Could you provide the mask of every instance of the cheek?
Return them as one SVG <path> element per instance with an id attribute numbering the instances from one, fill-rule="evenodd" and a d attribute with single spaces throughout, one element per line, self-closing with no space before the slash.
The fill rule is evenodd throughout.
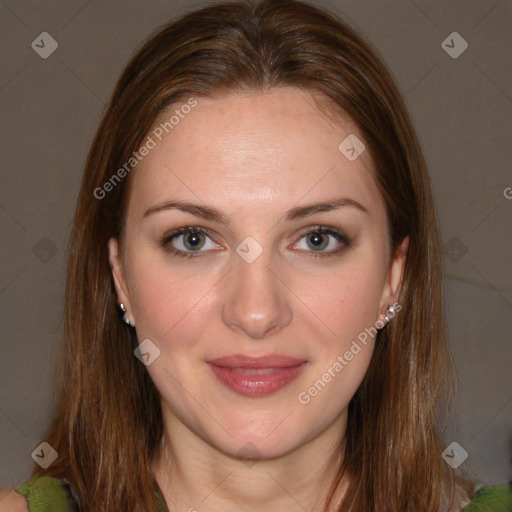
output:
<path id="1" fill-rule="evenodd" d="M 147 338 L 157 340 L 167 344 L 170 339 L 175 340 L 186 345 L 197 338 L 203 330 L 202 326 L 206 323 L 206 311 L 210 306 L 210 300 L 208 292 L 215 283 L 214 279 L 209 280 L 208 276 L 202 275 L 191 276 L 181 275 L 178 271 L 153 265 L 134 269 L 138 278 L 131 295 L 139 339 Z"/>
<path id="2" fill-rule="evenodd" d="M 130 260 L 130 298 L 140 340 L 147 338 L 165 342 L 172 339 L 184 344 L 188 344 L 199 337 L 207 325 L 213 321 L 211 317 L 228 297 L 220 296 L 220 290 L 225 289 L 222 269 L 212 268 L 198 271 L 196 262 L 169 263 L 145 257 L 141 253 Z M 325 266 L 323 270 L 312 272 L 312 266 L 285 271 L 281 278 L 288 284 L 281 290 L 283 300 L 288 301 L 297 323 L 309 323 L 318 334 L 317 338 L 324 339 L 327 344 L 331 344 L 333 339 L 349 340 L 366 328 L 374 325 L 382 290 L 383 270 L 378 264 L 377 250 L 350 255 L 343 263 Z"/>
<path id="3" fill-rule="evenodd" d="M 381 288 L 375 283 L 383 275 L 377 266 L 365 265 L 356 265 L 351 269 L 334 273 L 328 278 L 322 278 L 317 281 L 319 285 L 314 292 L 304 287 L 301 292 L 304 298 L 304 302 L 314 314 L 309 327 L 311 332 L 317 333 L 314 337 L 314 358 L 309 379 L 299 391 L 296 399 L 305 412 L 314 416 L 318 425 L 325 425 L 346 408 L 365 376 L 372 356 L 376 333 L 375 324 L 377 318 L 376 313 L 379 304 Z"/>
<path id="4" fill-rule="evenodd" d="M 374 325 L 377 319 L 379 303 L 381 298 L 383 281 L 383 270 L 371 259 L 355 258 L 350 263 L 323 275 L 316 275 L 313 280 L 301 278 L 297 279 L 292 287 L 304 305 L 302 308 L 307 315 L 310 311 L 324 334 L 326 342 L 332 343 L 333 338 L 339 344 L 350 340 L 363 330 Z"/>

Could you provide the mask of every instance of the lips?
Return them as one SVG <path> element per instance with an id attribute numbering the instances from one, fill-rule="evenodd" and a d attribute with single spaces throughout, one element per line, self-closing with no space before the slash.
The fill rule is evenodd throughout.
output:
<path id="1" fill-rule="evenodd" d="M 256 369 L 275 368 L 286 368 L 296 366 L 307 361 L 305 360 L 287 356 L 273 355 L 259 357 L 239 355 L 233 355 L 206 361 L 209 363 L 219 366 L 229 368 L 244 368 L 248 369 L 252 368 Z"/>
<path id="2" fill-rule="evenodd" d="M 244 396 L 255 397 L 267 396 L 277 392 L 299 377 L 308 364 L 307 360 L 287 356 L 273 355 L 258 357 L 239 355 L 232 355 L 206 361 L 214 374 L 222 384 L 233 391 Z"/>

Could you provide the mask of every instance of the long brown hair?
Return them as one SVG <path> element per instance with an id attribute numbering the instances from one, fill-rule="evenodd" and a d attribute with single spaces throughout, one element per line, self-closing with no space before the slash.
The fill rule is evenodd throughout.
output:
<path id="1" fill-rule="evenodd" d="M 363 382 L 350 403 L 344 457 L 329 497 L 333 498 L 343 475 L 352 475 L 341 510 L 359 511 L 430 512 L 453 509 L 455 492 L 467 497 L 474 489 L 472 483 L 442 461 L 441 404 L 452 395 L 455 371 L 447 340 L 442 287 L 442 258 L 438 223 L 425 163 L 410 120 L 395 83 L 374 49 L 346 24 L 333 15 L 302 2 L 290 0 L 264 0 L 260 2 L 231 2 L 209 5 L 170 22 L 156 31 L 142 46 L 124 69 L 101 121 L 90 150 L 79 195 L 70 243 L 66 291 L 64 344 L 58 410 L 44 438 L 60 455 L 50 467 L 33 473 L 64 478 L 72 483 L 85 512 L 154 511 L 155 503 L 151 469 L 160 452 L 163 429 L 159 395 L 144 366 L 132 354 L 138 343 L 133 329 L 124 325 L 117 314 L 115 294 L 108 259 L 107 240 L 122 233 L 129 185 L 136 166 L 105 193 L 98 191 L 136 152 L 160 115 L 174 103 L 215 96 L 241 89 L 256 90 L 290 86 L 314 93 L 319 107 L 336 120 L 344 111 L 357 123 L 375 163 L 375 180 L 386 202 L 393 249 L 409 234 L 410 240 L 400 301 L 402 310 L 387 327 L 379 332 L 372 361 Z"/>

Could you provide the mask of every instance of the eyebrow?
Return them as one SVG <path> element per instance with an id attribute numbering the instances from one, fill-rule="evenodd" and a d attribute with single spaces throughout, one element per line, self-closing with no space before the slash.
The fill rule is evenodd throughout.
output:
<path id="1" fill-rule="evenodd" d="M 152 214 L 159 212 L 175 209 L 194 215 L 198 217 L 225 225 L 229 224 L 229 219 L 223 212 L 212 206 L 192 203 L 184 201 L 168 201 L 149 208 L 143 215 L 144 218 Z M 339 209 L 343 207 L 353 207 L 370 216 L 369 212 L 359 201 L 344 197 L 340 197 L 329 200 L 302 206 L 295 207 L 286 212 L 285 221 L 291 221 L 304 218 L 322 212 L 327 212 Z"/>

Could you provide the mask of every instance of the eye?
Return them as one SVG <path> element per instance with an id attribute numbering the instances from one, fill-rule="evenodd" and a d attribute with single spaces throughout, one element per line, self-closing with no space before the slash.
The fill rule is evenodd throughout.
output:
<path id="1" fill-rule="evenodd" d="M 326 257 L 335 255 L 340 253 L 345 249 L 351 246 L 351 241 L 348 236 L 338 229 L 322 226 L 316 226 L 301 233 L 299 242 L 304 239 L 306 248 L 302 248 L 307 252 L 318 253 L 313 255 L 313 257 Z M 332 250 L 328 251 L 323 251 L 330 245 Z M 332 249 L 332 246 L 341 245 L 341 247 Z M 328 240 L 330 236 L 332 240 Z"/>
<path id="2" fill-rule="evenodd" d="M 200 250 L 205 247 L 205 239 L 211 239 L 207 232 L 201 228 L 191 226 L 187 226 L 172 231 L 164 236 L 160 243 L 162 247 L 163 247 L 173 255 L 181 257 L 196 257 L 194 253 L 205 252 Z M 179 240 L 181 238 L 183 239 L 179 242 L 175 242 L 175 240 Z M 206 249 L 211 249 L 216 247 L 206 247 Z"/>
<path id="3" fill-rule="evenodd" d="M 203 249 L 215 249 L 219 246 L 212 240 L 207 231 L 201 228 L 192 226 L 189 226 L 176 229 L 167 234 L 161 239 L 160 244 L 163 248 L 174 256 L 190 258 L 193 257 L 199 257 Z M 351 241 L 348 236 L 338 229 L 322 226 L 315 226 L 302 232 L 299 241 L 305 240 L 306 247 L 301 248 L 301 251 L 312 253 L 313 257 L 324 257 L 333 256 L 340 253 L 345 249 L 351 246 Z M 333 248 L 329 251 L 325 251 L 326 247 L 338 244 L 339 248 Z M 211 242 L 213 246 L 208 247 L 205 242 L 208 238 Z"/>

